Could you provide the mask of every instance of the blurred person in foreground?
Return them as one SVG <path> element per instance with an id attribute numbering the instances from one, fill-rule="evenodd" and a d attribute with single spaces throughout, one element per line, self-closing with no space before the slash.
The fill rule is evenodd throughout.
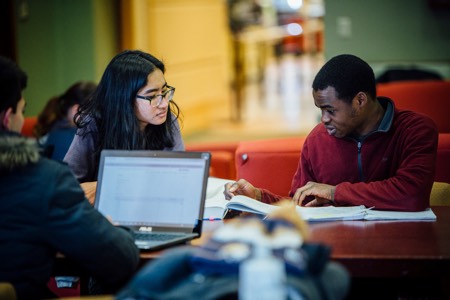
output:
<path id="1" fill-rule="evenodd" d="M 320 69 L 312 84 L 314 103 L 322 111 L 321 122 L 308 135 L 303 147 L 299 164 L 293 179 L 289 195 L 295 204 L 306 206 L 321 206 L 325 205 L 346 206 L 362 205 L 381 210 L 410 211 L 421 211 L 429 207 L 429 199 L 434 179 L 438 137 L 437 127 L 429 117 L 411 111 L 395 109 L 394 100 L 384 97 L 377 97 L 375 76 L 373 70 L 365 61 L 353 55 L 343 54 L 332 58 Z M 243 178 L 235 182 L 226 183 L 224 193 L 227 200 L 236 195 L 244 195 L 266 203 L 278 202 L 282 197 L 263 189 L 257 188 Z"/>
<path id="2" fill-rule="evenodd" d="M 162 61 L 147 53 L 136 50 L 126 50 L 114 57 L 108 65 L 92 97 L 81 105 L 75 117 L 78 131 L 64 159 L 72 170 L 76 177 L 81 183 L 97 181 L 100 154 L 103 149 L 184 151 L 185 149 L 178 122 L 180 111 L 173 99 L 175 88 L 169 85 L 164 77 L 165 67 Z"/>
<path id="3" fill-rule="evenodd" d="M 77 128 L 74 121 L 74 116 L 80 106 L 93 92 L 97 86 L 94 82 L 86 81 L 78 81 L 69 87 L 62 95 L 56 96 L 50 99 L 38 117 L 38 121 L 34 129 L 34 133 L 43 149 L 46 154 L 51 158 L 60 161 L 62 161 L 75 135 Z"/>
<path id="4" fill-rule="evenodd" d="M 129 280 L 137 268 L 139 260 L 139 252 L 130 233 L 123 229 L 115 227 L 104 217 L 90 205 L 78 183 L 68 167 L 56 161 L 41 157 L 36 140 L 25 138 L 19 134 L 24 122 L 24 110 L 26 103 L 22 93 L 26 86 L 27 76 L 15 63 L 8 59 L 0 57 L 0 217 L 0 281 L 12 283 L 18 299 L 39 299 L 56 297 L 46 286 L 52 274 L 53 268 L 58 252 L 73 261 L 95 279 L 107 293 L 113 293 Z"/>

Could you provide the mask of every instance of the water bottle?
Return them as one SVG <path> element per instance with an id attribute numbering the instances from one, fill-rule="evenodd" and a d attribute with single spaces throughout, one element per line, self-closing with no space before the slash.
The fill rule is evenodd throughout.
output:
<path id="1" fill-rule="evenodd" d="M 242 262 L 239 269 L 239 291 L 238 295 L 240 300 L 283 300 L 287 298 L 286 281 L 286 274 L 284 262 L 280 259 L 274 256 L 271 249 L 264 245 L 255 245 L 253 257 L 250 258 Z"/>

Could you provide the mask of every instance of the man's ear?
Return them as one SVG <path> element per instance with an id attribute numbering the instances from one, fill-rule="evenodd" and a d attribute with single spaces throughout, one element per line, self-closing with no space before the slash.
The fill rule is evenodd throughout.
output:
<path id="1" fill-rule="evenodd" d="M 12 108 L 10 107 L 2 114 L 0 114 L 1 118 L 1 122 L 3 126 L 3 128 L 10 129 L 10 120 L 12 112 Z"/>
<path id="2" fill-rule="evenodd" d="M 362 92 L 359 92 L 356 96 L 356 98 L 355 96 L 358 106 L 360 107 L 365 106 L 363 105 L 367 104 L 368 100 L 366 93 Z"/>

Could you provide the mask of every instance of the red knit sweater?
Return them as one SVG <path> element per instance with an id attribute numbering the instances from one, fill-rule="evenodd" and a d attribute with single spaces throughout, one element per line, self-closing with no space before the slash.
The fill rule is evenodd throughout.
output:
<path id="1" fill-rule="evenodd" d="M 435 124 L 429 117 L 414 112 L 396 110 L 389 99 L 381 98 L 380 101 L 387 109 L 379 129 L 375 131 L 359 142 L 349 138 L 337 138 L 328 134 L 323 124 L 317 125 L 308 136 L 303 147 L 300 163 L 292 182 L 290 196 L 294 195 L 295 191 L 310 181 L 337 186 L 334 196 L 335 204 L 341 206 L 362 205 L 382 210 L 419 211 L 429 207 L 429 198 L 434 179 L 438 137 L 438 132 Z M 262 202 L 270 203 L 278 201 L 281 197 L 264 190 Z"/>

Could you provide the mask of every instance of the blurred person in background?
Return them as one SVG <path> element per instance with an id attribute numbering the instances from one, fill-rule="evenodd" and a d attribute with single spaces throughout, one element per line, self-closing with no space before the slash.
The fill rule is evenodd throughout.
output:
<path id="1" fill-rule="evenodd" d="M 74 116 L 80 106 L 93 92 L 97 86 L 94 82 L 86 81 L 79 81 L 71 86 L 61 95 L 51 98 L 47 103 L 43 110 L 38 117 L 38 121 L 34 129 L 34 134 L 38 139 L 39 143 L 42 147 L 45 155 L 55 160 L 62 161 L 69 148 L 77 129 L 74 119 Z"/>

